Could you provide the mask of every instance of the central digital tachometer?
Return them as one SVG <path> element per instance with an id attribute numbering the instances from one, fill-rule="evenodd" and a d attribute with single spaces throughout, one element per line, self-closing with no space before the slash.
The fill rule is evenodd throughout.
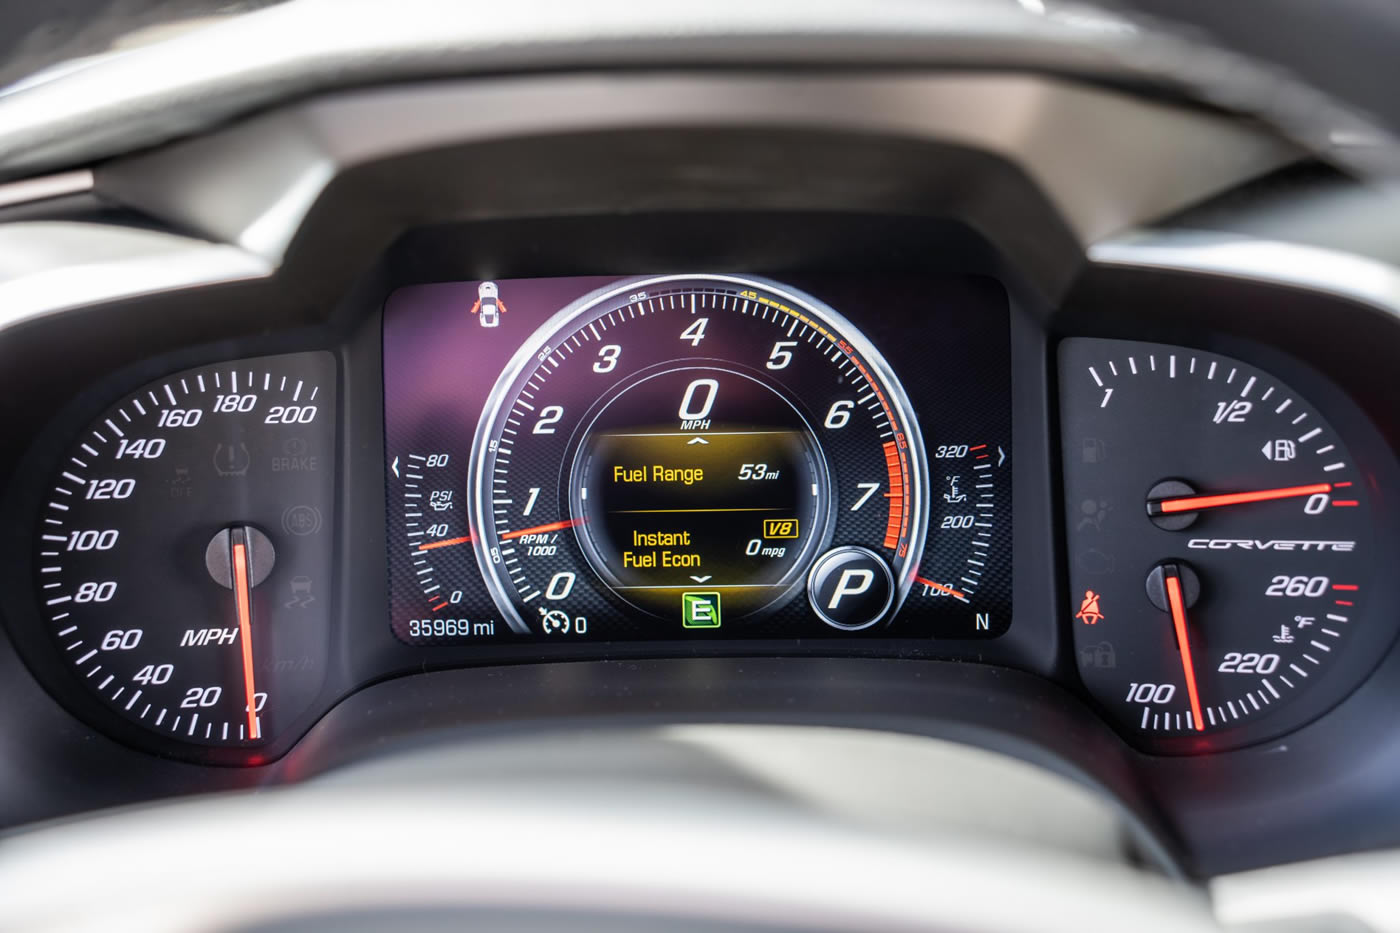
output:
<path id="1" fill-rule="evenodd" d="M 814 624 L 824 631 L 867 629 L 891 618 L 913 583 L 927 525 L 923 445 L 904 394 L 880 356 L 840 315 L 811 297 L 764 280 L 718 275 L 681 275 L 634 280 L 585 296 L 544 324 L 511 361 L 489 397 L 473 446 L 471 532 L 477 558 L 503 616 L 517 632 L 588 637 L 668 637 L 717 629 L 733 635 L 780 634 Z"/>

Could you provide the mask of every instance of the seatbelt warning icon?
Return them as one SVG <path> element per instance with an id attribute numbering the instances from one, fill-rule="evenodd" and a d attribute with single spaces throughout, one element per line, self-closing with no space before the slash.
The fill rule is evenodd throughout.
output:
<path id="1" fill-rule="evenodd" d="M 1092 590 L 1086 590 L 1084 597 L 1081 602 L 1079 610 L 1075 615 L 1075 619 L 1081 619 L 1086 625 L 1095 625 L 1105 617 L 1100 607 L 1100 595 Z"/>

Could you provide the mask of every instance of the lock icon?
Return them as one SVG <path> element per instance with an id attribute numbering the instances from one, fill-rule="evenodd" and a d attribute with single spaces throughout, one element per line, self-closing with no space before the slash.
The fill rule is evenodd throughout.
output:
<path id="1" fill-rule="evenodd" d="M 1116 667 L 1116 653 L 1112 644 L 1106 640 L 1080 650 L 1081 665 L 1085 667 L 1092 667 L 1104 669 L 1112 669 Z"/>

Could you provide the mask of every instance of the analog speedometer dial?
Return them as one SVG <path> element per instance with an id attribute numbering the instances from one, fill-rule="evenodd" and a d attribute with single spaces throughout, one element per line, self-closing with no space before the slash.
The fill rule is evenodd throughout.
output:
<path id="1" fill-rule="evenodd" d="M 889 620 L 913 584 L 927 524 L 923 445 L 903 391 L 876 351 L 833 310 L 804 295 L 761 280 L 712 274 L 638 279 L 585 297 L 547 323 L 523 348 L 496 385 L 475 440 L 470 538 L 503 616 L 516 631 L 559 636 L 644 637 L 719 630 L 727 634 L 792 634 L 794 624 L 822 632 L 866 630 Z"/>
<path id="2" fill-rule="evenodd" d="M 178 372 L 129 394 L 104 412 L 73 440 L 51 478 L 33 538 L 33 571 L 43 630 L 33 656 L 63 671 L 80 686 L 64 695 L 137 740 L 231 749 L 229 760 L 247 761 L 278 740 L 312 701 L 324 677 L 330 597 L 336 403 L 335 364 L 330 354 L 313 352 L 244 360 Z"/>

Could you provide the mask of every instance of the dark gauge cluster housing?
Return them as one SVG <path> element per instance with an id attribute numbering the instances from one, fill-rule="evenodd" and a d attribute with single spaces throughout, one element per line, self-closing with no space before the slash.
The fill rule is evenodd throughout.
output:
<path id="1" fill-rule="evenodd" d="M 1150 341 L 1271 376 L 1328 425 L 1359 469 L 1376 558 L 1394 553 L 1394 453 L 1400 446 L 1396 272 L 1324 249 L 1261 242 L 1257 228 L 1182 239 L 1160 218 L 1275 169 L 1295 152 L 1274 135 L 1216 112 L 1025 75 L 632 73 L 393 86 L 303 102 L 96 168 L 94 194 L 130 212 L 0 225 L 0 249 L 26 262 L 0 282 L 0 415 L 11 442 L 0 449 L 5 514 L 37 518 L 66 450 L 114 402 L 186 370 L 281 354 L 328 353 L 337 386 L 328 583 L 309 594 L 331 606 L 323 668 L 299 684 L 307 701 L 263 748 L 212 748 L 155 739 L 83 693 L 70 672 L 28 649 L 49 639 L 34 588 L 32 520 L 1 528 L 0 611 L 16 651 L 0 650 L 0 759 L 8 763 L 0 822 L 7 826 L 162 797 L 297 781 L 424 737 L 475 737 L 543 725 L 775 722 L 894 730 L 975 743 L 1055 769 L 1112 796 L 1158 844 L 1163 864 L 1200 876 L 1400 842 L 1392 776 L 1400 771 L 1400 738 L 1387 729 L 1400 672 L 1383 570 L 1321 683 L 1248 727 L 1145 743 L 1122 706 L 1178 704 L 1160 668 L 1109 685 L 1097 680 L 1121 656 L 1075 636 L 1131 612 L 1156 641 L 1120 658 L 1158 663 L 1210 651 L 1214 678 L 1261 677 L 1279 618 L 1237 647 L 1211 641 L 1234 563 L 1140 544 L 1182 540 L 1183 500 L 1277 488 L 1175 462 L 1132 471 L 1124 491 L 1065 494 L 1087 449 L 1071 418 L 1082 384 L 1062 360 L 1079 339 Z M 686 638 L 566 640 L 561 632 L 493 641 L 436 628 L 437 611 L 396 616 L 400 594 L 425 599 L 402 579 L 407 470 L 454 442 L 441 488 L 469 499 L 472 444 L 489 391 L 507 367 L 485 350 L 524 310 L 501 283 L 593 275 L 609 282 L 703 269 L 791 284 L 849 317 L 905 385 L 927 454 L 930 538 L 966 532 L 941 523 L 980 463 L 998 471 L 995 493 L 1015 503 L 987 552 L 1013 569 L 976 594 L 1001 593 L 987 617 L 911 612 L 917 600 L 944 601 L 915 580 L 892 626 L 840 629 L 805 613 L 813 629 L 714 640 L 715 603 L 694 603 Z M 282 519 L 250 514 L 265 487 L 249 491 L 250 512 L 200 528 L 202 559 L 190 572 L 235 615 L 244 591 L 255 632 L 262 586 L 293 587 L 277 573 L 249 587 Z M 396 416 L 397 360 L 387 319 L 400 311 L 424 323 L 423 373 L 454 381 L 416 425 Z M 1080 580 L 1074 549 L 1093 520 L 1135 519 L 1109 555 L 1136 566 L 1123 591 Z M 825 547 L 796 602 L 829 606 L 847 570 L 867 570 L 878 532 Z M 474 282 L 451 312 L 468 341 L 398 302 Z M 1292 190 L 1282 176 L 1225 212 L 1249 213 Z M 687 530 L 629 528 L 620 517 L 592 544 L 603 555 L 616 537 Z M 809 444 L 796 445 L 777 468 L 822 473 Z M 461 550 L 437 573 L 469 581 L 476 555 Z M 1262 465 L 1265 440 L 1307 445 L 1302 432 L 1249 439 Z M 1197 662 L 1197 701 L 1214 709 L 1204 660 Z M 938 566 L 917 576 L 955 589 L 960 576 Z M 1169 454 L 1188 453 L 1194 437 L 1177 421 Z M 476 536 L 470 511 L 442 540 Z M 555 489 L 591 473 L 571 458 Z M 102 268 L 102 276 L 54 274 L 65 265 Z M 417 637 L 390 622 L 431 619 Z M 979 327 L 997 334 L 972 352 Z M 1170 413 L 1145 402 L 1144 421 Z"/>

